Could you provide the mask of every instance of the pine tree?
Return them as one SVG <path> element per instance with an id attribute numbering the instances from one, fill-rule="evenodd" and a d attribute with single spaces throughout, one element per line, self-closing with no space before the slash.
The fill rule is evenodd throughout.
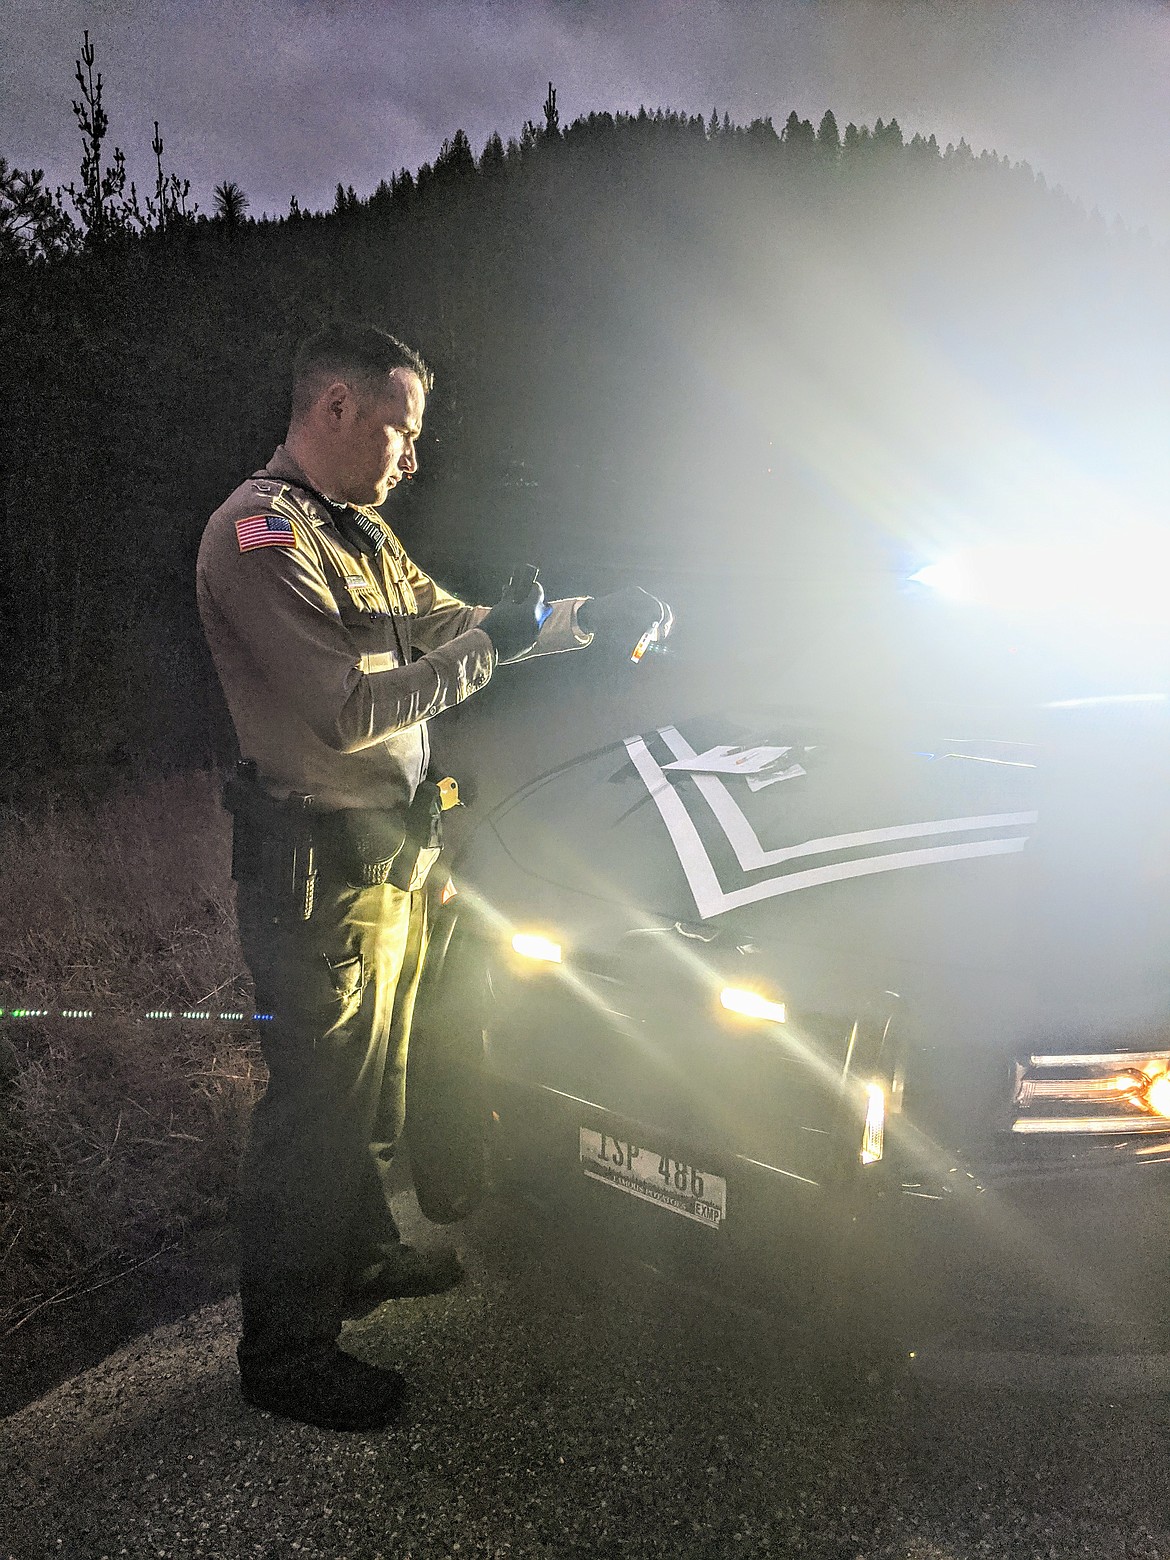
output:
<path id="1" fill-rule="evenodd" d="M 337 216 L 348 216 L 355 213 L 360 209 L 361 203 L 353 185 L 345 186 L 339 181 L 336 189 L 333 212 Z"/>
<path id="2" fill-rule="evenodd" d="M 544 134 L 546 138 L 556 138 L 559 133 L 559 114 L 556 102 L 556 91 L 551 80 L 548 85 L 548 94 L 543 109 L 545 121 Z"/>
<path id="3" fill-rule="evenodd" d="M 392 177 L 390 186 L 393 209 L 399 212 L 403 212 L 409 208 L 415 193 L 415 179 L 407 168 L 403 167 Z"/>
<path id="4" fill-rule="evenodd" d="M 786 146 L 795 151 L 805 152 L 816 145 L 816 135 L 810 120 L 801 120 L 794 109 L 786 120 L 781 139 Z"/>
<path id="5" fill-rule="evenodd" d="M 754 119 L 747 128 L 745 137 L 749 144 L 759 147 L 775 146 L 779 139 L 770 116 Z"/>
<path id="6" fill-rule="evenodd" d="M 445 140 L 434 164 L 434 173 L 437 179 L 446 182 L 457 182 L 473 178 L 475 171 L 475 159 L 467 136 L 461 128 L 455 132 L 454 136 Z"/>
<path id="7" fill-rule="evenodd" d="M 110 166 L 103 168 L 102 152 L 109 125 L 103 102 L 103 77 L 93 69 L 97 51 L 84 30 L 81 58 L 75 62 L 75 76 L 81 97 L 72 103 L 73 112 L 82 133 L 81 189 L 71 183 L 65 190 L 77 210 L 85 241 L 98 246 L 115 234 L 127 230 L 136 216 L 142 226 L 133 184 L 126 196 L 127 173 L 123 151 L 115 146 Z"/>
<path id="8" fill-rule="evenodd" d="M 147 198 L 147 210 L 151 223 L 161 231 L 190 220 L 196 213 L 198 208 L 187 204 L 190 188 L 189 180 L 180 178 L 175 174 L 165 174 L 163 164 L 163 144 L 158 121 L 154 121 L 152 147 L 156 161 L 156 186 L 154 199 Z"/>
<path id="9" fill-rule="evenodd" d="M 478 165 L 480 173 L 489 178 L 496 178 L 503 173 L 505 165 L 505 152 L 502 140 L 498 132 L 493 132 L 486 142 Z"/>
<path id="10" fill-rule="evenodd" d="M 58 199 L 45 188 L 43 170 L 24 171 L 9 167 L 4 159 L 0 157 L 0 256 L 38 260 L 51 259 L 76 247 L 79 233 Z"/>
<path id="11" fill-rule="evenodd" d="M 249 201 L 242 189 L 235 181 L 225 180 L 215 187 L 215 216 L 229 233 L 234 231 L 242 224 L 249 206 Z"/>

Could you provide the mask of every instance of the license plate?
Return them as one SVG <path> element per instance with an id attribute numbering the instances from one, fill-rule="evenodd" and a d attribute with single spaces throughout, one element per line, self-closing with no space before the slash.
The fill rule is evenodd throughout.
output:
<path id="1" fill-rule="evenodd" d="M 579 1142 L 580 1161 L 586 1176 L 712 1228 L 719 1228 L 726 1220 L 726 1180 L 656 1149 L 618 1139 L 586 1128 L 581 1128 Z"/>

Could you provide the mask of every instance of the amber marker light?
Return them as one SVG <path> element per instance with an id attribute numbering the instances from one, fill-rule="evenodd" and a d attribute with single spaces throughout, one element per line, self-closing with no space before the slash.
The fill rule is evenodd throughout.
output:
<path id="1" fill-rule="evenodd" d="M 1170 1118 L 1170 1074 L 1162 1074 L 1152 1079 L 1145 1092 L 1146 1103 L 1151 1112 L 1162 1117 Z"/>
<path id="2" fill-rule="evenodd" d="M 746 1017 L 780 1023 L 786 1022 L 786 1009 L 784 1003 L 768 999 L 758 992 L 743 988 L 725 987 L 720 993 L 720 1004 L 728 1010 Z"/>
<path id="3" fill-rule="evenodd" d="M 560 944 L 538 934 L 521 932 L 514 935 L 512 939 L 512 949 L 520 956 L 531 960 L 558 964 L 562 963 L 562 949 Z"/>

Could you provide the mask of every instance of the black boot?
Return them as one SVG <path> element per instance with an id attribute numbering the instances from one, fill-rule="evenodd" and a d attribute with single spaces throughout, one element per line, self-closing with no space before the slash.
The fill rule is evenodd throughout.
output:
<path id="1" fill-rule="evenodd" d="M 440 1293 L 457 1285 L 463 1278 L 463 1267 L 455 1251 L 448 1246 L 429 1252 L 421 1252 L 404 1242 L 383 1259 L 378 1267 L 351 1287 L 345 1298 L 342 1314 L 348 1320 L 364 1316 L 387 1300 Z"/>
<path id="2" fill-rule="evenodd" d="M 406 1382 L 398 1371 L 371 1366 L 337 1348 L 276 1372 L 259 1373 L 241 1368 L 242 1397 L 252 1406 L 295 1420 L 333 1430 L 377 1430 L 391 1423 L 400 1413 Z"/>

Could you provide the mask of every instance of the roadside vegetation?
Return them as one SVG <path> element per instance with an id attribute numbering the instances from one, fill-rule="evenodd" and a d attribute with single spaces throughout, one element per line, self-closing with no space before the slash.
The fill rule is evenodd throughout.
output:
<path id="1" fill-rule="evenodd" d="M 37 806 L 0 808 L 0 1155 L 0 1355 L 7 1364 L 0 1402 L 39 1375 L 26 1369 L 34 1353 L 48 1371 L 97 1320 L 117 1332 L 117 1314 L 135 1308 L 146 1280 L 157 1289 L 178 1281 L 192 1249 L 221 1235 L 227 1224 L 244 1124 L 263 1073 L 249 1023 L 148 1019 L 146 1013 L 252 1011 L 234 927 L 226 819 L 219 806 L 217 777 L 200 771 L 122 787 L 97 800 L 49 798 Z M 12 1017 L 14 1012 L 46 1010 L 49 1016 Z"/>

